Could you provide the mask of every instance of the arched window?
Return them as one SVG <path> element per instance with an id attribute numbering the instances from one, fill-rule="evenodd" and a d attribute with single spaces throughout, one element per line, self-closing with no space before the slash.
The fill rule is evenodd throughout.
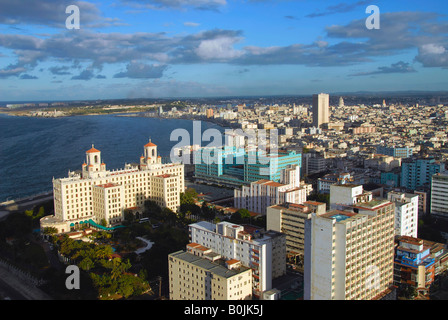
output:
<path id="1" fill-rule="evenodd" d="M 98 163 L 98 157 L 96 154 L 94 157 L 94 162 L 97 163 Z"/>
<path id="2" fill-rule="evenodd" d="M 155 154 L 155 149 L 152 149 L 152 155 L 154 158 Z"/>

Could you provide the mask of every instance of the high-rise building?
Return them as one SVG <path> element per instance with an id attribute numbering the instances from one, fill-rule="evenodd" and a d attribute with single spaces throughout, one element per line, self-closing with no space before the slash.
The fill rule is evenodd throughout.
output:
<path id="1" fill-rule="evenodd" d="M 394 204 L 386 200 L 373 200 L 371 195 L 363 201 L 347 206 L 345 210 L 333 210 L 321 215 L 313 214 L 311 220 L 306 220 L 305 233 L 304 300 L 370 300 L 379 299 L 390 290 L 393 284 L 394 244 Z"/>
<path id="2" fill-rule="evenodd" d="M 431 214 L 443 217 L 448 219 L 448 200 L 447 202 L 448 194 L 448 171 L 443 173 L 438 173 L 433 175 L 432 178 L 431 192 L 430 209 Z"/>
<path id="3" fill-rule="evenodd" d="M 190 241 L 210 249 L 221 256 L 226 259 L 235 259 L 241 262 L 241 265 L 252 268 L 253 281 L 252 281 L 254 297 L 260 297 L 264 291 L 272 289 L 272 280 L 286 274 L 286 235 L 272 230 L 265 232 L 249 226 L 242 226 L 227 222 L 221 222 L 217 224 L 202 221 L 189 225 Z"/>
<path id="4" fill-rule="evenodd" d="M 312 201 L 307 201 L 302 204 L 286 203 L 274 205 L 267 208 L 267 216 L 266 229 L 286 233 L 286 249 L 288 257 L 294 258 L 296 262 L 303 262 L 305 230 L 305 221 L 311 219 L 312 213 L 323 214 L 326 212 L 326 204 L 324 203 Z"/>
<path id="5" fill-rule="evenodd" d="M 324 93 L 319 93 L 321 94 L 317 94 L 313 95 L 313 126 L 319 128 L 322 124 L 329 123 L 329 117 L 330 113 L 329 108 L 329 95 Z"/>
<path id="6" fill-rule="evenodd" d="M 283 151 L 265 153 L 257 151 L 247 151 L 243 148 L 238 148 L 234 146 L 226 146 L 222 147 L 207 147 L 201 148 L 194 153 L 195 172 L 194 176 L 196 180 L 235 187 L 239 187 L 242 185 L 247 185 L 252 182 L 264 179 L 279 182 L 281 177 L 281 171 L 291 165 L 297 165 L 301 168 L 301 154 L 298 154 L 294 151 L 287 152 Z"/>
<path id="7" fill-rule="evenodd" d="M 418 208 L 419 204 L 418 195 L 414 194 L 395 192 L 388 192 L 387 199 L 395 204 L 395 236 L 407 236 L 416 238 L 418 234 Z"/>
<path id="8" fill-rule="evenodd" d="M 86 160 L 83 164 L 81 172 L 69 172 L 69 176 L 65 178 L 53 179 L 54 216 L 46 216 L 40 220 L 42 230 L 46 227 L 55 227 L 59 233 L 68 232 L 72 229 L 76 229 L 83 224 L 98 225 L 105 221 L 107 227 L 119 224 L 123 219 L 125 209 L 143 210 L 145 200 L 153 200 L 160 206 L 176 211 L 180 205 L 180 193 L 184 191 L 184 164 L 161 164 L 161 158 L 157 152 L 157 145 L 149 141 L 145 146 L 139 164 L 126 164 L 125 168 L 111 171 L 106 169 L 106 165 L 101 159 L 101 151 L 93 147 L 86 152 Z"/>
<path id="9" fill-rule="evenodd" d="M 401 171 L 401 186 L 405 188 L 410 190 L 414 190 L 420 187 L 425 187 L 429 188 L 431 184 L 431 179 L 433 175 L 437 173 L 442 171 L 443 165 L 439 162 L 438 162 L 433 158 L 410 158 L 402 160 Z"/>
<path id="10" fill-rule="evenodd" d="M 214 114 L 214 113 L 213 109 L 210 108 L 206 110 L 206 117 L 208 118 L 212 118 Z"/>

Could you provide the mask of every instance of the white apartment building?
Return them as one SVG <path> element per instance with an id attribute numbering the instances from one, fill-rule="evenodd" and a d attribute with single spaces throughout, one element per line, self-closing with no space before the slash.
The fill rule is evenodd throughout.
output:
<path id="1" fill-rule="evenodd" d="M 272 280 L 286 273 L 286 235 L 275 231 L 262 232 L 257 229 L 250 230 L 250 227 L 246 226 L 237 225 L 227 222 L 221 222 L 217 224 L 202 221 L 189 225 L 190 242 L 199 244 L 212 250 L 227 259 L 236 259 L 244 266 L 251 268 L 253 279 L 252 283 L 254 296 L 260 297 L 264 291 L 272 289 Z"/>
<path id="2" fill-rule="evenodd" d="M 338 210 L 332 210 L 322 215 L 313 214 L 311 220 L 306 220 L 305 241 L 304 300 L 369 300 L 378 299 L 389 290 L 393 283 L 394 243 L 394 204 L 386 200 L 373 200 L 369 198 L 366 202 L 353 204 L 346 211 Z"/>
<path id="3" fill-rule="evenodd" d="M 156 201 L 160 206 L 169 208 L 176 212 L 180 204 L 180 193 L 184 191 L 184 166 L 180 164 L 161 164 L 161 158 L 157 153 L 157 146 L 150 141 L 144 147 L 144 151 L 139 164 L 126 164 L 124 169 L 106 171 L 106 164 L 101 161 L 101 152 L 93 147 L 86 152 L 86 160 L 82 165 L 81 173 L 69 171 L 69 175 L 65 178 L 53 179 L 54 216 L 48 216 L 41 219 L 41 229 L 48 227 L 55 227 L 59 233 L 67 232 L 81 224 L 91 221 L 98 224 L 105 220 L 107 227 L 122 222 L 124 209 L 142 209 L 146 200 L 150 199 Z"/>
<path id="4" fill-rule="evenodd" d="M 394 192 L 388 192 L 387 199 L 395 204 L 395 235 L 400 236 L 407 236 L 417 238 L 418 232 L 418 214 L 419 196 L 415 194 L 404 193 Z"/>
<path id="5" fill-rule="evenodd" d="M 430 206 L 431 214 L 446 218 L 448 218 L 448 171 L 443 173 L 438 173 L 432 176 L 431 191 L 431 202 Z"/>
<path id="6" fill-rule="evenodd" d="M 364 202 L 371 196 L 371 192 L 364 192 L 362 185 L 342 182 L 330 185 L 330 210 L 340 209 L 348 205 L 353 205 L 359 202 Z"/>
<path id="7" fill-rule="evenodd" d="M 172 253 L 168 255 L 169 272 L 169 292 L 170 300 L 252 300 L 252 269 L 242 265 L 240 261 L 233 259 L 226 260 L 208 248 L 195 243 L 191 243 L 187 245 L 187 251 L 180 251 Z"/>
<path id="8" fill-rule="evenodd" d="M 280 182 L 276 182 L 264 179 L 253 182 L 248 186 L 242 186 L 242 189 L 234 189 L 234 207 L 239 208 L 244 208 L 250 211 L 265 215 L 268 207 L 277 204 L 287 203 L 285 202 L 300 204 L 306 201 L 307 193 L 307 188 L 300 184 L 300 167 L 296 166 L 292 166 L 282 170 Z"/>

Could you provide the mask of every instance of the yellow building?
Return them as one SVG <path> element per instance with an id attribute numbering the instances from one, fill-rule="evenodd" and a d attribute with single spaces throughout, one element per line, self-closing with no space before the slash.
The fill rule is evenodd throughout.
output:
<path id="1" fill-rule="evenodd" d="M 41 229 L 48 227 L 55 227 L 59 233 L 67 232 L 91 220 L 98 224 L 105 220 L 108 227 L 122 222 L 124 210 L 130 208 L 142 211 L 145 200 L 154 200 L 162 207 L 166 207 L 176 212 L 180 204 L 180 193 L 184 191 L 184 164 L 161 164 L 161 158 L 157 153 L 157 146 L 150 141 L 144 147 L 144 154 L 140 159 L 140 164 L 126 164 L 123 169 L 108 171 L 105 164 L 101 160 L 101 152 L 93 147 L 86 152 L 86 160 L 82 166 L 81 172 L 70 172 L 67 178 L 53 179 L 54 216 L 48 216 L 41 219 Z"/>
<path id="2" fill-rule="evenodd" d="M 289 203 L 277 204 L 267 208 L 267 223 L 266 230 L 272 230 L 286 234 L 286 249 L 288 256 L 292 257 L 296 256 L 303 257 L 304 251 L 305 227 L 305 221 L 312 218 L 312 213 L 322 214 L 326 212 L 326 204 L 312 201 L 307 201 L 302 204 Z"/>
<path id="3" fill-rule="evenodd" d="M 252 270 L 241 265 L 241 262 L 235 259 L 226 260 L 211 250 L 196 243 L 190 243 L 187 247 L 187 251 L 180 251 L 169 254 L 168 258 L 169 266 L 169 284 L 170 300 L 252 300 Z"/>

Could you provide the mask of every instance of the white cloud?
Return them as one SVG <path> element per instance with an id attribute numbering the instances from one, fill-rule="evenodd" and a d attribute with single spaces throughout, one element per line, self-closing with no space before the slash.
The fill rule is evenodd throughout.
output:
<path id="1" fill-rule="evenodd" d="M 447 51 L 446 50 L 442 45 L 432 44 L 433 43 L 429 44 L 422 45 L 421 49 L 421 53 L 424 54 L 443 54 Z"/>
<path id="2" fill-rule="evenodd" d="M 184 22 L 184 26 L 191 27 L 198 27 L 200 24 L 199 23 L 191 22 Z"/>
<path id="3" fill-rule="evenodd" d="M 240 40 L 238 38 L 224 37 L 218 37 L 220 38 L 212 39 L 202 40 L 197 48 L 195 52 L 199 57 L 205 60 L 224 60 L 237 58 L 243 54 L 243 52 L 239 50 L 234 50 L 233 45 Z"/>

